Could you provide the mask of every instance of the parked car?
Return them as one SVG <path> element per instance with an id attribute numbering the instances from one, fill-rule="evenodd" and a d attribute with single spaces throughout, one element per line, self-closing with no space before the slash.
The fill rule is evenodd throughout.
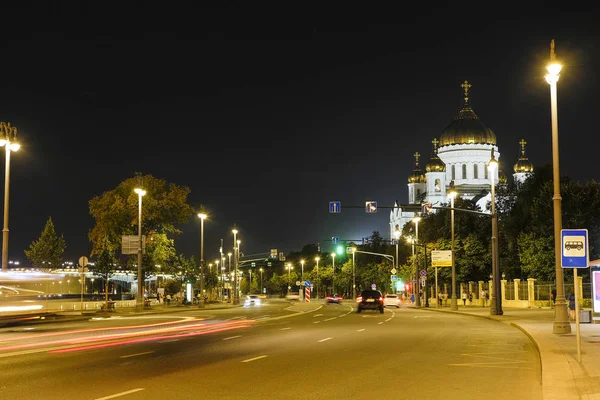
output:
<path id="1" fill-rule="evenodd" d="M 383 296 L 381 292 L 377 290 L 363 290 L 356 300 L 357 304 L 357 313 L 359 313 L 363 310 L 366 309 L 379 310 L 382 314 L 384 311 L 384 301 Z"/>
<path id="2" fill-rule="evenodd" d="M 383 303 L 385 307 L 390 306 L 394 306 L 398 308 L 401 302 L 400 297 L 396 294 L 389 294 L 385 295 Z"/>

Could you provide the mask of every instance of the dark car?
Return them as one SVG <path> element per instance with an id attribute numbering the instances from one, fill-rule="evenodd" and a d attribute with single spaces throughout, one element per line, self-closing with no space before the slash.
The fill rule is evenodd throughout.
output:
<path id="1" fill-rule="evenodd" d="M 382 314 L 384 311 L 384 300 L 383 296 L 381 292 L 377 290 L 363 290 L 356 300 L 357 304 L 357 313 L 359 313 L 363 310 L 366 309 L 379 310 Z"/>

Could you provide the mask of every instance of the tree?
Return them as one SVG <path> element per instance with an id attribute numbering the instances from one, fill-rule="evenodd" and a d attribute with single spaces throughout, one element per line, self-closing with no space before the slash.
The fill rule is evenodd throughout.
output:
<path id="1" fill-rule="evenodd" d="M 115 256 L 113 252 L 106 245 L 100 252 L 97 257 L 94 267 L 94 272 L 99 275 L 104 279 L 105 285 L 105 310 L 109 311 L 108 310 L 109 292 L 109 280 L 118 265 L 118 261 Z"/>
<path id="2" fill-rule="evenodd" d="M 64 238 L 61 234 L 60 238 L 56 234 L 54 225 L 51 216 L 47 221 L 39 239 L 35 241 L 30 245 L 29 250 L 24 251 L 26 257 L 31 261 L 34 268 L 59 268 L 62 264 L 64 252 L 66 247 Z"/>

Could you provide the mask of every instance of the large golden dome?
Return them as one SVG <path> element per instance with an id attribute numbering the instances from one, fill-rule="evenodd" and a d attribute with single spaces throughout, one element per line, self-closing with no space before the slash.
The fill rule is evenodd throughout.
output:
<path id="1" fill-rule="evenodd" d="M 459 113 L 448 126 L 444 129 L 440 138 L 440 146 L 459 144 L 487 144 L 496 145 L 496 134 L 482 122 L 471 108 L 470 101 L 468 94 L 471 85 L 465 80 L 462 85 L 464 92 L 464 102 L 463 107 Z"/>

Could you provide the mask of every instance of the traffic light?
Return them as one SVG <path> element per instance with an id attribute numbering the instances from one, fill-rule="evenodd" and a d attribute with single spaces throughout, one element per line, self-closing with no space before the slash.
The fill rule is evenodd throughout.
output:
<path id="1" fill-rule="evenodd" d="M 344 246 L 340 245 L 339 244 L 336 248 L 336 253 L 339 255 L 343 255 L 345 253 L 345 249 Z"/>

